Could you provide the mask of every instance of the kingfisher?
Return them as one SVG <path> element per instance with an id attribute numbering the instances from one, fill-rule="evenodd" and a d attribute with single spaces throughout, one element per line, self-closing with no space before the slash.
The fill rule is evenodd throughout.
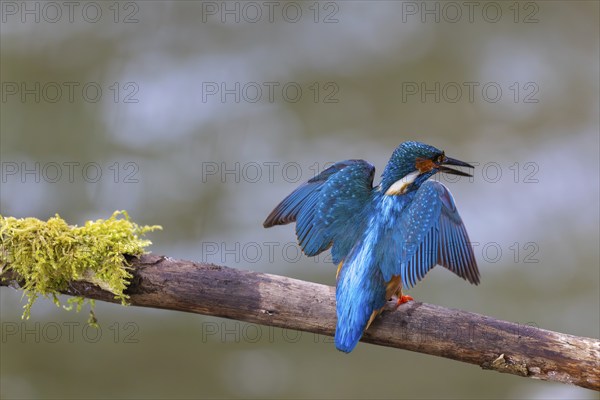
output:
<path id="1" fill-rule="evenodd" d="M 264 228 L 296 222 L 296 233 L 299 245 L 307 256 L 315 256 L 330 248 L 333 262 L 337 266 L 336 281 L 336 319 L 335 348 L 347 353 L 351 352 L 375 318 L 395 299 L 395 308 L 413 298 L 402 293 L 403 288 L 411 288 L 435 266 L 440 265 L 473 284 L 478 285 L 480 277 L 473 249 L 463 222 L 457 210 L 453 197 L 445 185 L 431 179 L 437 172 L 467 177 L 473 176 L 450 166 L 475 168 L 470 164 L 446 156 L 444 152 L 432 146 L 414 141 L 405 141 L 395 149 L 381 176 L 379 185 L 373 186 L 375 167 L 366 161 L 355 159 L 337 162 L 300 186 L 277 205 L 264 222 Z"/>

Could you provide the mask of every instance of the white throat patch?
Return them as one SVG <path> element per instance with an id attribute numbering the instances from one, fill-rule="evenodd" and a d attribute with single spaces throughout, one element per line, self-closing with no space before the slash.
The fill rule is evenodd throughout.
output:
<path id="1" fill-rule="evenodd" d="M 420 171 L 416 170 L 416 171 L 410 173 L 401 179 L 393 183 L 385 193 L 387 195 L 395 195 L 404 194 L 406 190 L 416 179 L 420 175 Z"/>

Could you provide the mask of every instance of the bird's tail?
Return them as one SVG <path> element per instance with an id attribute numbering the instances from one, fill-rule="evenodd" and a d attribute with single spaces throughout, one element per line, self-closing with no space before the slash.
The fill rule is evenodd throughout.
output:
<path id="1" fill-rule="evenodd" d="M 336 289 L 337 323 L 335 337 L 336 349 L 347 353 L 352 351 L 359 341 L 374 312 L 382 308 L 386 302 L 386 285 L 379 269 L 374 263 L 367 265 L 360 260 L 354 259 L 341 267 Z"/>

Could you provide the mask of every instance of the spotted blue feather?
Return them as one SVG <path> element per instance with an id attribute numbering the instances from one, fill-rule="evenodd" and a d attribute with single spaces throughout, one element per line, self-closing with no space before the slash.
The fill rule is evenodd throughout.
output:
<path id="1" fill-rule="evenodd" d="M 375 167 L 363 160 L 348 160 L 336 163 L 299 187 L 282 201 L 265 220 L 264 226 L 281 225 L 296 221 L 296 232 L 299 243 L 305 254 L 309 256 L 317 255 L 333 245 L 332 254 L 334 263 L 339 263 L 351 249 L 357 239 L 361 216 L 370 197 Z"/>

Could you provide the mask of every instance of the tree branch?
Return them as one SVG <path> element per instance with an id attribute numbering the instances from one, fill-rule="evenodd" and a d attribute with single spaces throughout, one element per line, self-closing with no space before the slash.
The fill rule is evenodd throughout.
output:
<path id="1" fill-rule="evenodd" d="M 376 320 L 362 338 L 363 342 L 439 356 L 478 365 L 482 368 L 532 378 L 571 384 L 600 391 L 600 340 L 580 337 L 499 320 L 472 313 L 414 301 L 403 305 L 395 312 L 387 312 Z M 145 255 L 131 260 L 133 278 L 128 290 L 131 305 L 184 311 L 297 330 L 332 336 L 335 330 L 335 289 L 328 286 L 279 276 L 173 259 L 154 255 Z M 67 294 L 116 303 L 112 294 L 86 282 L 73 282 Z M 5 286 L 20 278 L 5 268 L 0 285 Z"/>

